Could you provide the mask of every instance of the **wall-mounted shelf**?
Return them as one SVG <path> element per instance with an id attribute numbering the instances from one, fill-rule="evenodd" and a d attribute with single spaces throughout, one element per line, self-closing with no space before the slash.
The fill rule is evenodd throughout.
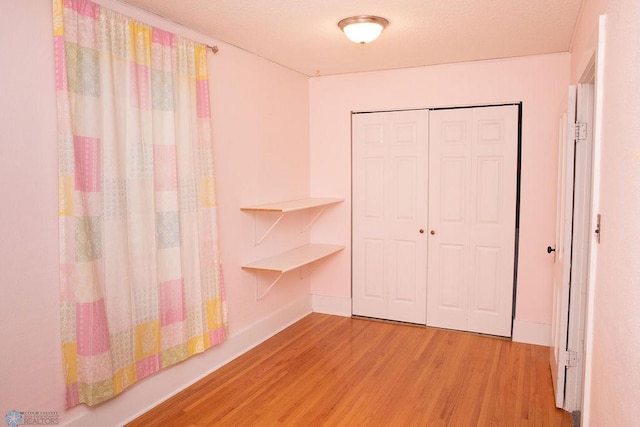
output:
<path id="1" fill-rule="evenodd" d="M 242 266 L 243 269 L 248 270 L 267 271 L 279 273 L 278 277 L 273 281 L 263 293 L 259 295 L 256 287 L 257 299 L 261 299 L 281 278 L 287 272 L 312 263 L 338 252 L 345 247 L 341 245 L 321 244 L 308 244 L 277 255 L 250 263 Z"/>
<path id="2" fill-rule="evenodd" d="M 256 234 L 255 244 L 259 246 L 285 215 L 286 213 L 309 209 L 320 208 L 318 212 L 308 224 L 304 226 L 302 232 L 307 231 L 316 221 L 328 206 L 339 203 L 344 201 L 344 199 L 334 198 L 307 198 L 295 200 L 243 207 L 241 207 L 241 211 L 262 212 L 271 212 L 280 214 L 278 217 L 261 237 L 257 239 L 257 231 Z"/>
<path id="3" fill-rule="evenodd" d="M 307 198 L 302 199 L 287 201 L 244 207 L 240 210 L 249 211 L 260 211 L 281 212 L 283 213 L 313 208 L 325 206 L 342 202 L 345 199 L 335 198 Z"/>
<path id="4" fill-rule="evenodd" d="M 285 273 L 323 258 L 344 249 L 344 245 L 318 244 L 311 243 L 274 256 L 253 262 L 242 266 L 243 269 L 256 270 L 263 270 L 281 273 Z"/>

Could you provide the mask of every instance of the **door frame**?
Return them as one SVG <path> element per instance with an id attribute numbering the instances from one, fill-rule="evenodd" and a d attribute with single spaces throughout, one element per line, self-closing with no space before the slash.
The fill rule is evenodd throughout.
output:
<path id="1" fill-rule="evenodd" d="M 600 234 L 595 232 L 598 225 L 600 174 L 600 162 L 602 118 L 603 64 L 605 50 L 605 32 L 606 16 L 600 16 L 597 37 L 598 43 L 595 51 L 583 71 L 577 84 L 589 86 L 590 90 L 586 99 L 578 97 L 577 106 L 577 114 L 588 114 L 591 126 L 588 130 L 591 145 L 588 153 L 583 153 L 590 173 L 588 185 L 581 196 L 589 198 L 588 203 L 584 203 L 578 212 L 584 225 L 577 237 L 579 251 L 572 256 L 572 269 L 576 264 L 580 270 L 580 280 L 576 283 L 572 282 L 570 306 L 568 315 L 569 321 L 567 336 L 568 347 L 578 351 L 578 365 L 574 368 L 567 369 L 565 383 L 564 409 L 573 412 L 575 417 L 581 417 L 581 425 L 588 425 L 590 416 L 589 409 L 591 394 L 591 362 L 593 349 L 591 340 L 593 328 L 593 307 L 598 247 Z M 572 248 L 576 241 L 576 235 L 572 241 Z"/>
<path id="2" fill-rule="evenodd" d="M 606 49 L 606 15 L 600 15 L 596 33 L 597 45 L 590 62 L 586 68 L 581 79 L 593 80 L 594 84 L 593 140 L 592 153 L 592 175 L 590 220 L 591 230 L 591 236 L 589 243 L 588 269 L 586 284 L 586 301 L 584 324 L 583 380 L 581 387 L 581 425 L 590 425 L 590 414 L 593 343 L 592 344 L 593 328 L 594 297 L 596 282 L 596 273 L 599 239 L 600 235 L 594 232 L 598 219 L 601 172 L 600 168 L 602 139 L 604 61 Z"/>

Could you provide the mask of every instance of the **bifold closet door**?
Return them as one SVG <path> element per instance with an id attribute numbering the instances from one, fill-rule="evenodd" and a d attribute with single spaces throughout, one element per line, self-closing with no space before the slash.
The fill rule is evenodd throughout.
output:
<path id="1" fill-rule="evenodd" d="M 427 245 L 426 222 L 428 191 L 427 177 L 428 165 L 428 110 L 354 114 L 352 118 L 353 171 L 352 252 L 352 266 L 353 314 L 364 316 L 422 324 L 426 323 L 426 281 Z"/>
<path id="2" fill-rule="evenodd" d="M 427 325 L 502 336 L 511 336 L 514 271 L 518 135 L 518 106 L 513 106 L 485 107 L 435 110 L 430 112 L 429 133 L 429 216 Z"/>

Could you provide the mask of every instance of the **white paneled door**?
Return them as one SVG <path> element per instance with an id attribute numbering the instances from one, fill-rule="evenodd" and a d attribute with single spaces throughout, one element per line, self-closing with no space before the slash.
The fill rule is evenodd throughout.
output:
<path id="1" fill-rule="evenodd" d="M 516 235 L 516 209 L 518 142 L 518 105 L 505 106 L 354 114 L 352 122 L 353 163 L 352 262 L 353 314 L 503 336 L 511 336 Z"/>
<path id="2" fill-rule="evenodd" d="M 518 137 L 518 106 L 503 106 L 436 110 L 430 112 L 429 133 L 429 193 L 427 325 L 502 336 L 511 336 L 514 272 Z"/>
<path id="3" fill-rule="evenodd" d="M 558 175 L 556 229 L 555 247 L 549 247 L 549 253 L 554 252 L 553 301 L 552 340 L 550 348 L 550 357 L 552 380 L 554 388 L 557 407 L 562 407 L 564 403 L 564 389 L 567 360 L 567 340 L 569 304 L 569 291 L 571 268 L 571 252 L 573 217 L 575 144 L 574 137 L 571 132 L 576 121 L 576 86 L 569 86 L 568 108 L 561 118 L 559 127 L 558 158 Z"/>
<path id="4" fill-rule="evenodd" d="M 585 309 L 590 242 L 592 235 L 590 220 L 591 212 L 594 92 L 592 84 L 581 84 L 569 87 L 568 108 L 560 122 L 558 177 L 558 195 L 555 246 L 547 249 L 554 254 L 554 273 L 552 339 L 550 354 L 551 371 L 557 406 L 568 411 L 580 410 L 582 395 Z"/>
<path id="5" fill-rule="evenodd" d="M 427 182 L 428 162 L 428 110 L 355 114 L 352 121 L 353 165 L 353 224 L 352 228 L 353 314 L 370 317 L 425 324 L 426 308 L 427 240 L 426 236 L 428 188 Z"/>

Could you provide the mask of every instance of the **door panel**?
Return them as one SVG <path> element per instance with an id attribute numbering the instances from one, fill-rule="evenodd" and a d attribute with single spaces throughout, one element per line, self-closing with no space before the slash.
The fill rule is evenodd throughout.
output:
<path id="1" fill-rule="evenodd" d="M 364 160 L 364 189 L 365 215 L 368 219 L 382 221 L 384 213 L 384 188 L 383 184 L 384 176 L 384 159 L 372 157 Z"/>
<path id="2" fill-rule="evenodd" d="M 465 249 L 463 245 L 442 244 L 439 249 L 440 251 L 440 274 L 438 298 L 440 306 L 448 309 L 465 310 L 464 275 L 464 269 L 459 268 L 464 264 L 464 255 Z"/>
<path id="3" fill-rule="evenodd" d="M 565 400 L 564 409 L 570 411 L 580 410 L 583 393 L 582 387 L 584 368 L 584 347 L 585 335 L 587 284 L 592 240 L 596 226 L 591 224 L 593 172 L 594 104 L 594 85 L 582 83 L 577 87 L 576 120 L 584 124 L 587 130 L 585 138 L 576 144 L 575 152 L 573 229 L 571 263 L 571 280 L 569 302 L 569 316 L 567 330 L 567 349 L 576 352 L 577 358 L 575 365 L 567 369 L 565 384 Z"/>
<path id="4" fill-rule="evenodd" d="M 430 115 L 430 136 L 429 147 L 430 173 L 429 190 L 431 196 L 428 209 L 429 213 L 428 272 L 427 295 L 427 325 L 463 330 L 467 328 L 467 297 L 466 286 L 467 280 L 468 246 L 466 242 L 467 227 L 466 222 L 467 215 L 466 211 L 468 188 L 467 178 L 469 165 L 470 131 L 471 110 L 466 109 L 433 111 Z M 458 113 L 451 114 L 450 110 Z"/>
<path id="5" fill-rule="evenodd" d="M 368 299 L 372 299 L 382 303 L 384 293 L 383 276 L 383 253 L 384 241 L 380 239 L 363 239 L 364 253 L 364 297 Z"/>
<path id="6" fill-rule="evenodd" d="M 473 311 L 497 314 L 499 307 L 499 300 L 496 287 L 492 285 L 500 280 L 501 250 L 495 247 L 476 247 L 475 262 L 474 292 L 475 296 L 471 308 Z"/>
<path id="7" fill-rule="evenodd" d="M 438 272 L 438 281 L 434 283 L 430 276 L 430 280 L 427 285 L 428 290 L 427 325 L 430 321 L 431 307 L 435 306 L 438 310 L 438 319 L 447 324 L 450 328 L 462 330 L 466 328 L 466 317 L 467 305 L 465 287 L 465 276 L 464 266 L 466 249 L 464 245 L 448 244 L 444 243 L 435 249 L 439 251 L 438 258 L 439 265 L 430 264 L 429 272 Z M 437 288 L 433 289 L 435 284 Z"/>
<path id="8" fill-rule="evenodd" d="M 417 220 L 416 215 L 417 215 L 416 208 L 418 197 L 416 193 L 417 175 L 417 166 L 415 158 L 394 158 L 394 189 L 395 201 L 393 205 L 395 218 L 398 221 L 406 220 L 411 221 Z"/>
<path id="9" fill-rule="evenodd" d="M 353 135 L 353 284 L 353 313 L 358 315 L 424 324 L 426 316 L 426 234 L 418 232 L 426 227 L 426 210 L 428 193 L 427 176 L 428 111 L 410 111 L 360 114 L 352 115 Z"/>
<path id="10" fill-rule="evenodd" d="M 430 139 L 429 143 L 430 177 L 428 274 L 427 325 L 504 336 L 511 336 L 515 241 L 516 192 L 517 188 L 518 106 L 501 106 L 432 111 L 430 115 Z"/>
<path id="11" fill-rule="evenodd" d="M 593 85 L 582 84 L 570 87 L 567 113 L 562 116 L 559 150 L 558 206 L 556 222 L 556 241 L 554 267 L 554 297 L 552 328 L 552 346 L 550 352 L 551 370 L 557 406 L 569 411 L 574 411 L 580 409 L 582 390 L 584 330 L 589 251 L 592 227 L 590 223 L 591 207 L 593 131 Z M 586 135 L 579 142 L 575 140 L 574 123 L 583 123 L 586 127 Z M 576 353 L 574 366 L 567 366 L 567 355 L 569 350 Z"/>
<path id="12" fill-rule="evenodd" d="M 500 224 L 501 220 L 501 197 L 500 190 L 503 186 L 502 180 L 503 170 L 503 158 L 499 157 L 492 158 L 489 157 L 478 160 L 478 171 L 476 180 L 477 192 L 477 221 L 481 224 Z"/>
<path id="13" fill-rule="evenodd" d="M 417 260 L 415 259 L 416 247 L 415 242 L 405 241 L 393 241 L 393 285 L 391 288 L 392 294 L 391 299 L 396 302 L 407 302 L 412 303 L 415 299 L 415 291 L 417 286 L 415 273 Z"/>
<path id="14" fill-rule="evenodd" d="M 446 188 L 448 191 L 441 191 L 440 194 L 441 201 L 440 214 L 441 221 L 447 223 L 462 223 L 465 217 L 466 185 L 466 159 L 463 157 L 444 157 L 441 161 L 441 177 L 440 184 L 442 188 Z"/>
<path id="15" fill-rule="evenodd" d="M 478 281 L 475 286 L 471 286 L 469 300 L 474 302 L 483 300 L 487 295 L 493 295 L 494 307 L 490 310 L 479 309 L 471 304 L 468 317 L 469 331 L 502 336 L 511 336 L 515 259 L 515 232 L 517 179 L 518 125 L 518 108 L 514 106 L 473 108 L 471 159 L 472 169 L 471 174 L 476 178 L 471 187 L 469 205 L 475 208 L 469 210 L 470 226 L 470 246 L 475 256 L 470 266 L 473 270 L 473 275 Z M 493 258 L 492 263 L 484 265 L 478 256 L 481 252 L 486 258 L 491 253 Z M 483 271 L 483 275 L 478 275 L 477 271 Z M 489 216 L 485 217 L 487 211 Z"/>
<path id="16" fill-rule="evenodd" d="M 573 208 L 573 197 L 575 146 L 571 130 L 576 118 L 576 86 L 570 86 L 568 96 L 568 107 L 561 120 L 559 128 L 558 175 L 556 227 L 555 253 L 553 283 L 553 298 L 552 343 L 550 350 L 550 359 L 553 383 L 557 407 L 562 407 L 564 402 L 564 390 L 566 370 L 566 354 L 569 301 L 569 293 Z"/>

